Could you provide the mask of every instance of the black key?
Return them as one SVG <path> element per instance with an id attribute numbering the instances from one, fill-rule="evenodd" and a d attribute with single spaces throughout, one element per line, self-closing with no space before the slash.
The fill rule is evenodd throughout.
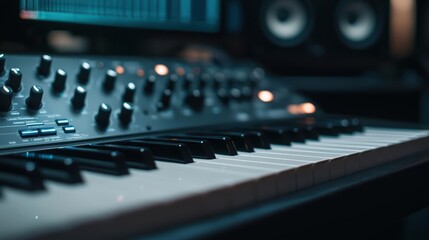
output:
<path id="1" fill-rule="evenodd" d="M 78 147 L 66 147 L 62 148 L 41 151 L 45 153 L 63 156 L 70 157 L 78 164 L 79 168 L 86 170 L 109 174 L 116 175 L 122 175 L 129 174 L 124 155 L 117 151 L 84 148 Z"/>
<path id="2" fill-rule="evenodd" d="M 261 131 L 251 130 L 240 130 L 240 132 L 245 132 L 249 138 L 255 148 L 267 149 L 271 149 L 271 147 L 268 139 L 266 135 L 266 134 Z"/>
<path id="3" fill-rule="evenodd" d="M 44 188 L 43 179 L 40 173 L 39 168 L 34 162 L 30 161 L 16 161 L 15 159 L 5 158 L 0 158 L 0 185 L 3 185 L 25 190 L 32 191 L 43 190 Z"/>
<path id="4" fill-rule="evenodd" d="M 294 142 L 305 143 L 306 137 L 305 131 L 303 131 L 300 127 L 286 126 L 285 127 L 281 126 L 279 127 L 267 127 L 270 128 L 277 129 L 285 132 L 289 137 L 292 142 Z"/>
<path id="5" fill-rule="evenodd" d="M 258 131 L 261 131 L 266 135 L 268 140 L 270 143 L 286 145 L 290 145 L 292 140 L 290 134 L 286 131 L 283 129 L 274 128 L 268 127 L 260 127 L 255 129 Z"/>
<path id="6" fill-rule="evenodd" d="M 128 167 L 133 168 L 148 170 L 156 169 L 157 167 L 154 160 L 152 152 L 146 148 L 130 146 L 124 146 L 116 145 L 114 143 L 110 144 L 96 145 L 91 145 L 83 146 L 81 147 L 111 150 L 120 152 L 125 155 Z"/>
<path id="7" fill-rule="evenodd" d="M 24 160 L 32 161 L 39 166 L 41 175 L 45 178 L 51 180 L 58 181 L 71 184 L 84 182 L 80 173 L 78 165 L 70 158 L 49 154 L 45 154 L 34 152 L 25 152 L 27 153 L 14 154 L 7 157 L 13 158 L 19 160 Z"/>
<path id="8" fill-rule="evenodd" d="M 146 140 L 132 140 L 134 141 L 115 142 L 115 144 L 128 146 L 132 146 L 148 148 L 151 150 L 154 155 L 156 160 L 160 160 L 164 161 L 180 163 L 192 163 L 193 161 L 192 156 L 189 149 L 185 144 L 179 143 L 175 143 L 161 142 Z"/>
<path id="9" fill-rule="evenodd" d="M 174 134 L 176 135 L 172 135 L 162 136 L 163 137 L 167 137 L 171 138 L 184 139 L 205 140 L 209 142 L 213 149 L 215 153 L 219 154 L 230 155 L 237 155 L 237 150 L 234 143 L 231 138 L 227 137 L 211 136 L 191 135 L 181 134 Z"/>
<path id="10" fill-rule="evenodd" d="M 206 135 L 223 137 L 227 137 L 231 138 L 235 145 L 238 151 L 250 152 L 254 152 L 254 148 L 252 143 L 248 135 L 244 133 L 234 132 L 221 132 L 217 133 L 211 132 L 192 132 L 188 134 L 197 135 Z"/>
<path id="11" fill-rule="evenodd" d="M 216 159 L 215 154 L 209 142 L 205 140 L 185 139 L 172 138 L 164 137 L 166 138 L 160 137 L 158 138 L 150 138 L 151 141 L 162 141 L 167 142 L 182 143 L 186 145 L 190 150 L 193 157 L 207 159 Z"/>

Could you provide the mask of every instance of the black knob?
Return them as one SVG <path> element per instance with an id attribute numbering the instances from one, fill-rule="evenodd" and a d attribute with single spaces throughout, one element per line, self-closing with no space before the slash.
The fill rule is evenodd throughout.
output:
<path id="1" fill-rule="evenodd" d="M 220 87 L 225 86 L 225 88 L 227 84 L 227 80 L 225 74 L 221 73 L 216 73 L 214 76 L 214 87 L 215 89 L 219 89 Z"/>
<path id="2" fill-rule="evenodd" d="M 204 106 L 205 101 L 205 97 L 201 90 L 197 90 L 199 89 L 195 89 L 190 92 L 189 92 L 185 98 L 185 102 L 193 109 L 197 111 L 201 111 Z"/>
<path id="3" fill-rule="evenodd" d="M 34 85 L 33 85 L 30 90 L 29 96 L 26 100 L 26 103 L 29 108 L 34 109 L 39 109 L 43 106 L 42 105 L 43 89 L 40 86 Z"/>
<path id="4" fill-rule="evenodd" d="M 218 89 L 216 93 L 217 95 L 217 96 L 222 103 L 226 105 L 227 104 L 229 103 L 230 97 L 229 99 L 229 94 L 228 90 L 224 88 L 219 88 L 221 89 Z"/>
<path id="5" fill-rule="evenodd" d="M 74 95 L 71 101 L 74 108 L 79 109 L 83 108 L 84 104 L 85 106 L 85 101 L 87 93 L 86 89 L 80 86 L 77 86 L 74 92 Z"/>
<path id="6" fill-rule="evenodd" d="M 22 73 L 21 73 L 20 69 L 16 68 L 11 68 L 13 69 L 10 69 L 8 80 L 6 81 L 6 85 L 12 88 L 13 92 L 17 92 L 21 90 Z"/>
<path id="7" fill-rule="evenodd" d="M 123 97 L 124 102 L 132 102 L 134 101 L 134 97 L 136 90 L 136 85 L 132 82 L 131 82 L 127 84 Z"/>
<path id="8" fill-rule="evenodd" d="M 64 70 L 60 69 L 58 69 L 56 73 L 54 81 L 52 85 L 54 91 L 58 92 L 62 92 L 64 91 L 66 86 L 67 74 Z"/>
<path id="9" fill-rule="evenodd" d="M 45 55 L 41 56 L 39 65 L 37 69 L 37 72 L 39 76 L 46 77 L 49 75 L 51 69 L 52 61 L 52 57 L 48 55 Z"/>
<path id="10" fill-rule="evenodd" d="M 129 124 L 131 121 L 132 116 L 134 109 L 133 105 L 129 103 L 126 102 L 122 104 L 121 110 L 119 114 L 119 118 L 122 124 L 125 125 Z"/>
<path id="11" fill-rule="evenodd" d="M 115 85 L 116 80 L 118 75 L 116 71 L 110 69 L 108 70 L 107 70 L 103 84 L 103 86 L 104 90 L 108 91 L 112 91 Z"/>
<path id="12" fill-rule="evenodd" d="M 98 126 L 104 128 L 108 126 L 110 121 L 110 117 L 112 110 L 110 106 L 104 103 L 102 103 L 99 107 L 98 112 L 95 118 L 96 122 Z"/>
<path id="13" fill-rule="evenodd" d="M 149 74 L 146 80 L 144 87 L 144 92 L 148 94 L 154 93 L 153 92 L 154 87 L 156 80 L 156 76 L 152 74 Z"/>
<path id="14" fill-rule="evenodd" d="M 0 111 L 7 112 L 5 111 L 10 111 L 12 107 L 12 103 L 13 91 L 9 86 L 2 86 L 0 89 Z"/>
<path id="15" fill-rule="evenodd" d="M 166 109 L 170 107 L 172 94 L 171 90 L 167 89 L 166 88 L 162 94 L 161 98 L 157 105 L 157 108 L 162 110 Z"/>
<path id="16" fill-rule="evenodd" d="M 169 77 L 168 85 L 167 88 L 171 90 L 174 90 L 175 87 L 177 82 L 178 82 L 178 76 L 175 74 L 171 74 Z"/>
<path id="17" fill-rule="evenodd" d="M 5 65 L 6 59 L 5 55 L 0 53 L 0 76 L 4 75 L 5 71 L 6 73 L 5 69 Z"/>
<path id="18" fill-rule="evenodd" d="M 184 82 L 183 88 L 187 90 L 188 89 L 193 86 L 194 81 L 195 83 L 195 78 L 194 74 L 190 73 L 186 75 Z"/>
<path id="19" fill-rule="evenodd" d="M 78 74 L 78 81 L 83 84 L 86 84 L 89 80 L 91 69 L 91 65 L 87 62 L 83 62 L 80 67 L 80 70 Z"/>
<path id="20" fill-rule="evenodd" d="M 205 73 L 201 74 L 201 75 L 199 79 L 198 86 L 201 90 L 205 88 L 211 80 L 212 78 L 210 74 L 208 73 Z"/>

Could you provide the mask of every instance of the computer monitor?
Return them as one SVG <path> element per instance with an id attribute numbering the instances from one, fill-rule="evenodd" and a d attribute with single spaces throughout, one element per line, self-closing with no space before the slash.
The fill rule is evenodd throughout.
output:
<path id="1" fill-rule="evenodd" d="M 48 21 L 74 23 L 109 26 L 137 28 L 161 30 L 171 30 L 201 32 L 218 32 L 221 24 L 221 0 L 20 0 L 20 15 L 22 19 L 26 19 Z"/>

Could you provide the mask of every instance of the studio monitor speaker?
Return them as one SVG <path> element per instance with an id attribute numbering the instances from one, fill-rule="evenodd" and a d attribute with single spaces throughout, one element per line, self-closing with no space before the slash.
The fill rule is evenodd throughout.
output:
<path id="1" fill-rule="evenodd" d="M 397 0 L 258 0 L 254 1 L 242 0 L 246 14 L 248 39 L 251 43 L 251 51 L 254 57 L 258 58 L 268 66 L 277 70 L 289 73 L 308 73 L 353 72 L 376 67 L 382 62 L 391 58 L 390 43 L 392 2 Z"/>

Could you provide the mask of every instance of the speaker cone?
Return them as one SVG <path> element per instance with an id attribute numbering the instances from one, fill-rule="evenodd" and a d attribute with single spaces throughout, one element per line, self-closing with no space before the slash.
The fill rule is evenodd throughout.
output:
<path id="1" fill-rule="evenodd" d="M 307 36 L 310 32 L 311 26 L 310 12 L 308 6 L 304 0 L 267 0 L 262 8 L 262 23 L 265 33 L 269 40 L 279 45 L 290 47 L 300 44 Z"/>
<path id="2" fill-rule="evenodd" d="M 381 24 L 382 18 L 378 15 L 380 15 L 375 6 L 371 4 L 368 0 L 344 0 L 340 2 L 337 11 L 337 26 L 341 40 L 349 47 L 359 49 L 366 48 L 370 46 L 378 39 L 380 35 Z"/>

